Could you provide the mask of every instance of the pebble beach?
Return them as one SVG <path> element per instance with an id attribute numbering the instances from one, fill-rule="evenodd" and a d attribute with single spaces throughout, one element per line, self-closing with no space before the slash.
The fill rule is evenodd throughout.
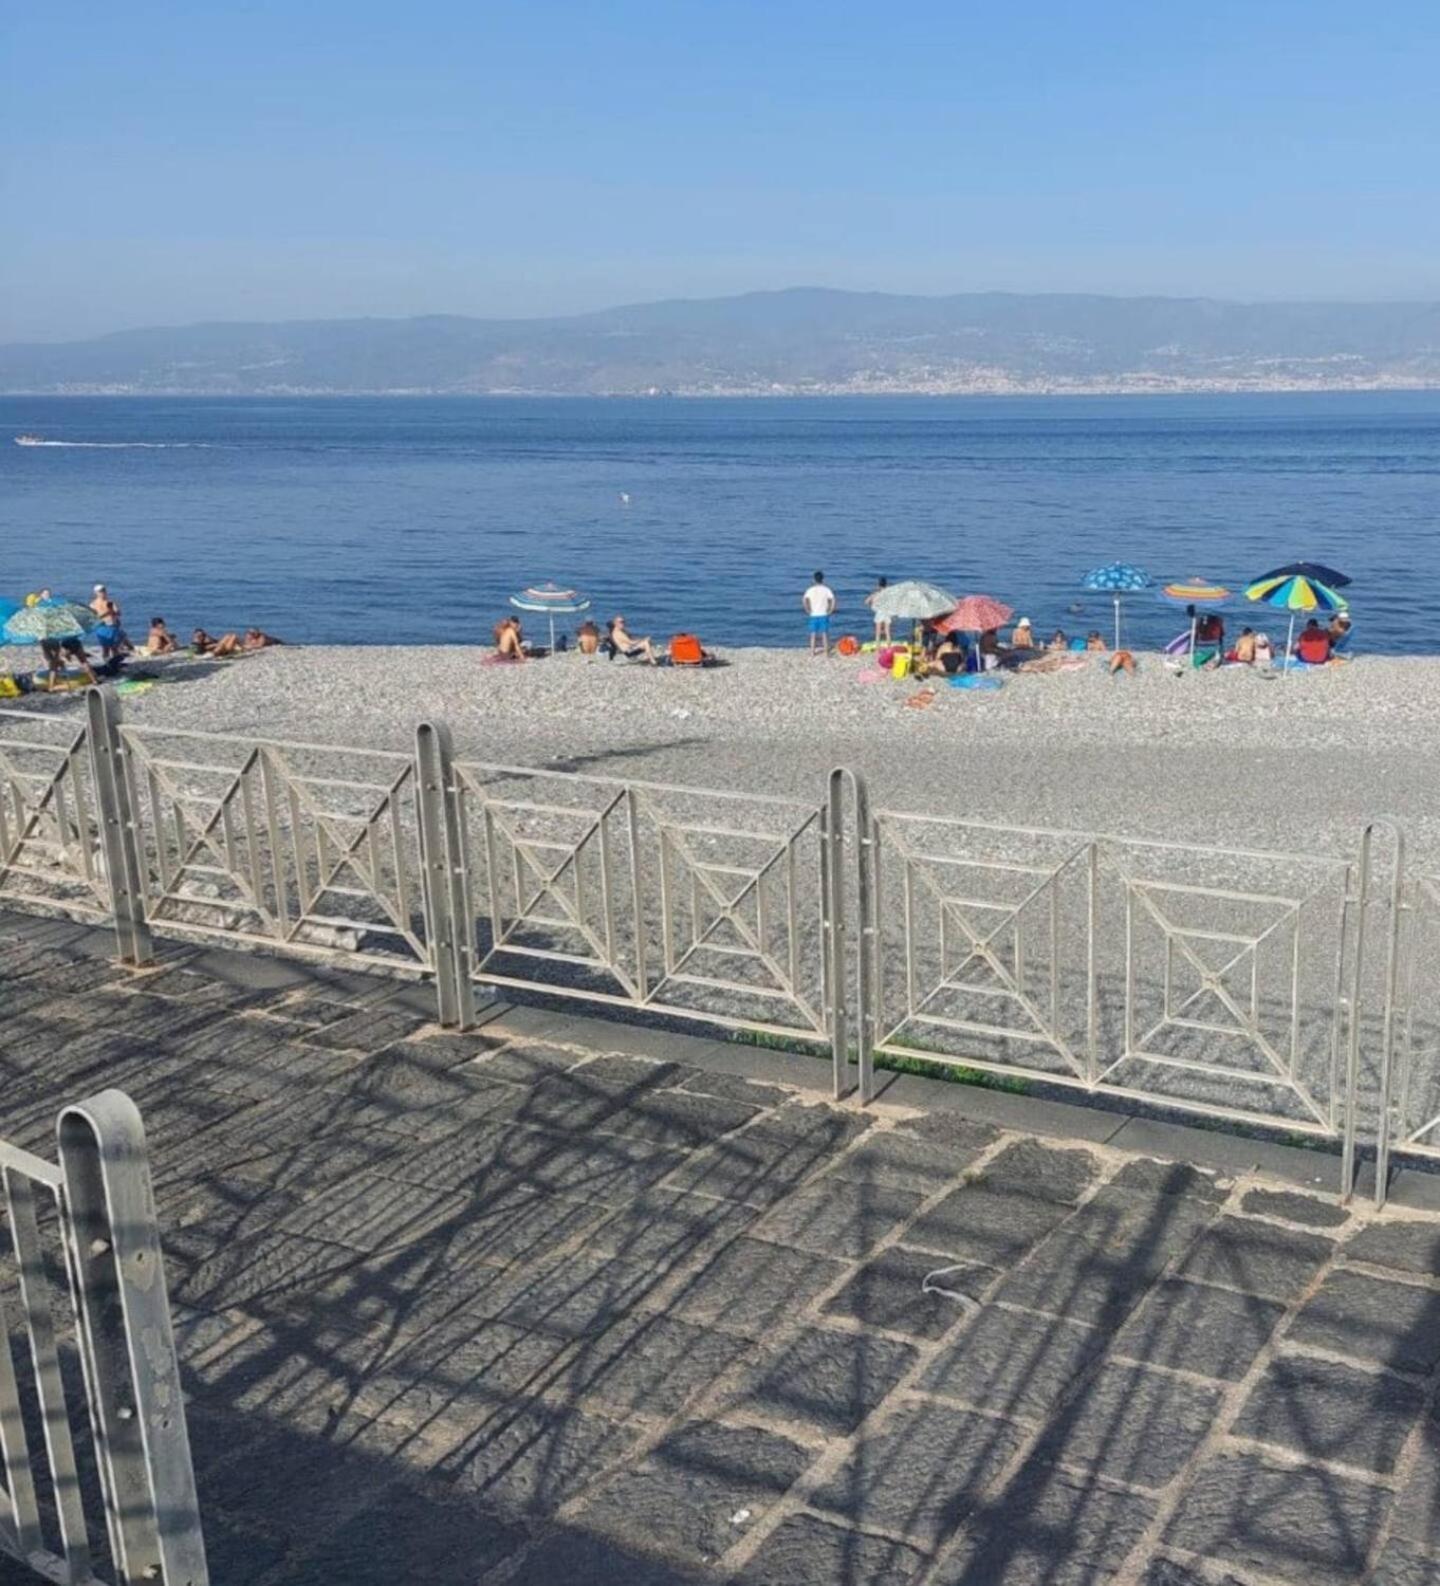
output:
<path id="1" fill-rule="evenodd" d="M 483 651 L 472 647 L 308 647 L 278 648 L 223 665 L 183 659 L 152 664 L 155 686 L 124 697 L 125 717 L 149 725 L 372 748 L 405 749 L 422 718 L 447 720 L 460 753 L 485 760 L 818 799 L 827 769 L 844 764 L 865 775 L 877 803 L 935 814 L 1304 852 L 1351 853 L 1367 818 L 1386 813 L 1404 821 L 1416 868 L 1440 869 L 1440 658 L 1369 657 L 1296 675 L 1266 674 L 1243 668 L 1175 676 L 1154 656 L 1141 656 L 1137 676 L 1111 678 L 1102 655 L 1077 672 L 1011 677 L 993 694 L 938 686 L 927 709 L 906 705 L 917 685 L 890 679 L 866 682 L 863 658 L 812 658 L 797 649 L 736 648 L 718 653 L 724 665 L 695 671 L 562 655 L 510 667 L 481 665 Z M 26 707 L 73 710 L 75 701 L 34 695 Z"/>

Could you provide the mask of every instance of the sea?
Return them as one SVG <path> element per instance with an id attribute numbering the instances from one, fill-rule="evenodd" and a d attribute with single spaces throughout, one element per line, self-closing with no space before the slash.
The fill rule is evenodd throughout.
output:
<path id="1" fill-rule="evenodd" d="M 1287 618 L 1241 599 L 1247 581 L 1295 558 L 1323 562 L 1349 575 L 1357 651 L 1440 652 L 1440 392 L 1277 395 L 745 399 L 0 397 L 0 595 L 17 598 L 40 586 L 85 597 L 101 581 L 121 600 L 132 633 L 158 613 L 178 633 L 260 626 L 292 642 L 373 644 L 484 643 L 513 593 L 548 579 L 587 595 L 598 620 L 623 612 L 635 634 L 697 633 L 706 644 L 803 644 L 802 592 L 819 569 L 839 594 L 836 633 L 869 631 L 862 600 L 878 578 L 918 577 L 1005 601 L 1043 633 L 1112 630 L 1111 599 L 1080 591 L 1086 570 L 1118 560 L 1144 566 L 1158 581 L 1202 577 L 1233 589 L 1229 618 L 1283 635 Z M 1174 636 L 1184 616 L 1145 592 L 1125 600 L 1125 642 L 1153 646 Z M 526 635 L 545 638 L 545 620 L 533 618 Z"/>

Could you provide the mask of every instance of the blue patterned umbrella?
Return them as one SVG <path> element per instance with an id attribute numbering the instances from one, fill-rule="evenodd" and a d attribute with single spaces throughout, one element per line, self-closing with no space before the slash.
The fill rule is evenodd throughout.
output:
<path id="1" fill-rule="evenodd" d="M 1121 601 L 1124 594 L 1150 588 L 1154 580 L 1145 569 L 1133 564 L 1116 562 L 1087 572 L 1081 581 L 1081 587 L 1087 591 L 1106 592 L 1113 596 L 1115 613 L 1115 648 L 1119 650 L 1121 642 Z"/>

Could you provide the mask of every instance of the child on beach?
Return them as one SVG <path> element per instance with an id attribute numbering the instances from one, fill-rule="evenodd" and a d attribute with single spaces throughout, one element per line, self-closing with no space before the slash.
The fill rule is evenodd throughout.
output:
<path id="1" fill-rule="evenodd" d="M 874 617 L 874 636 L 877 645 L 892 642 L 892 618 L 876 613 Z M 878 577 L 876 588 L 865 599 L 866 606 L 873 608 L 876 600 L 888 586 L 888 578 L 882 575 Z"/>
<path id="2" fill-rule="evenodd" d="M 828 657 L 830 620 L 837 604 L 834 592 L 825 582 L 823 570 L 815 570 L 812 584 L 802 595 L 802 605 L 807 617 L 809 637 L 809 650 L 812 655 L 819 653 Z"/>

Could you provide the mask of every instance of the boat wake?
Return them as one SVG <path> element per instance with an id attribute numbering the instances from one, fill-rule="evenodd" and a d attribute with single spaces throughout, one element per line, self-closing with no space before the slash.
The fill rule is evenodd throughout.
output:
<path id="1" fill-rule="evenodd" d="M 206 448 L 211 443 L 193 442 L 95 442 L 48 439 L 27 434 L 14 437 L 15 444 L 28 447 L 95 449 L 187 449 Z"/>

